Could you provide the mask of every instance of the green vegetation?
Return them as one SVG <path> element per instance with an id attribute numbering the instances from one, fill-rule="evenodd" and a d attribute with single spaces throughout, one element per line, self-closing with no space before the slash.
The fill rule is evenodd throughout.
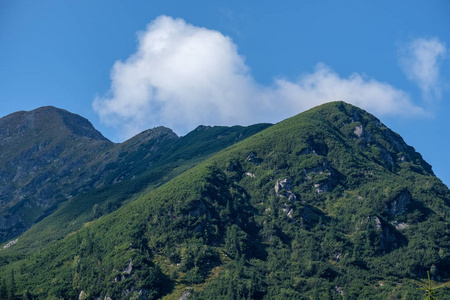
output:
<path id="1" fill-rule="evenodd" d="M 430 270 L 434 281 L 444 283 L 450 279 L 450 207 L 450 191 L 433 174 L 431 168 L 412 147 L 406 145 L 400 137 L 364 111 L 341 101 L 320 106 L 268 128 L 214 155 L 183 172 L 175 173 L 170 181 L 159 179 L 138 189 L 143 194 L 131 202 L 136 193 L 123 194 L 122 206 L 113 212 L 106 211 L 101 217 L 62 239 L 51 243 L 41 243 L 39 247 L 20 248 L 21 236 L 19 243 L 0 253 L 0 292 L 18 298 L 24 295 L 41 299 L 76 299 L 80 297 L 105 299 L 106 294 L 113 299 L 161 298 L 176 299 L 184 292 L 194 299 L 422 299 L 423 295 L 416 285 Z M 439 299 L 450 299 L 450 288 L 442 286 Z M 115 196 L 105 191 L 105 197 L 96 209 Z M 24 235 L 27 241 L 32 241 L 32 235 Z M 133 181 L 123 182 L 123 189 Z M 90 203 L 86 193 L 86 203 Z"/>
<path id="2" fill-rule="evenodd" d="M 140 165 L 148 168 L 148 170 L 139 170 L 127 167 L 133 171 L 127 173 L 128 180 L 121 182 L 107 185 L 73 198 L 59 205 L 58 209 L 49 216 L 39 222 L 21 236 L 20 241 L 14 248 L 4 252 L 0 252 L 0 259 L 8 261 L 22 257 L 28 253 L 35 251 L 80 229 L 86 223 L 99 218 L 116 210 L 123 205 L 133 201 L 145 193 L 161 185 L 199 163 L 218 151 L 270 126 L 269 124 L 258 124 L 247 127 L 237 126 L 230 127 L 218 126 L 211 127 L 201 126 L 185 136 L 167 143 L 159 144 L 158 149 L 150 152 L 148 148 L 154 147 L 153 140 L 133 152 L 131 151 L 122 156 L 125 166 L 128 161 L 138 161 Z M 120 177 L 120 174 L 125 172 L 125 168 L 116 168 L 108 175 L 112 178 Z M 126 148 L 129 144 L 136 143 L 137 137 L 124 143 Z M 140 161 L 135 157 L 141 157 Z"/>
<path id="3" fill-rule="evenodd" d="M 77 115 L 52 107 L 44 107 L 28 112 L 19 112 L 0 119 L 0 137 L 4 142 L 0 147 L 2 158 L 0 162 L 0 203 L 0 243 L 12 239 L 53 213 L 61 206 L 65 207 L 63 212 L 57 212 L 58 217 L 46 224 L 56 224 L 55 220 L 61 220 L 65 217 L 67 222 L 60 222 L 54 231 L 64 228 L 76 230 L 85 222 L 115 210 L 125 202 L 132 201 L 136 193 L 142 193 L 176 176 L 216 152 L 271 125 L 259 124 L 247 127 L 237 126 L 229 127 L 217 126 L 213 127 L 201 126 L 184 137 L 178 137 L 170 128 L 158 127 L 145 131 L 122 143 L 116 144 L 109 141 L 93 128 L 89 121 Z M 48 238 L 54 239 L 54 232 L 48 232 L 43 239 L 45 244 Z M 119 188 L 115 184 L 128 181 Z M 92 208 L 95 216 L 89 216 Z"/>
<path id="4" fill-rule="evenodd" d="M 439 287 L 434 287 L 432 286 L 432 282 L 430 278 L 430 273 L 431 272 L 427 271 L 428 279 L 428 283 L 420 288 L 418 289 L 425 292 L 424 297 L 425 295 L 425 299 L 430 300 L 436 300 L 439 298 L 437 297 L 439 292 L 438 289 L 445 287 L 445 285 L 437 286 Z"/>

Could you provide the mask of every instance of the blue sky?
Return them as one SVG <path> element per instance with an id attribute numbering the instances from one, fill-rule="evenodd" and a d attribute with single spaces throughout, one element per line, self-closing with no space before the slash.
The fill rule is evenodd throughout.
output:
<path id="1" fill-rule="evenodd" d="M 359 106 L 374 114 L 421 153 L 444 183 L 450 185 L 450 117 L 450 1 L 250 1 L 168 1 L 66 0 L 20 1 L 0 0 L 0 117 L 19 110 L 29 110 L 46 105 L 57 106 L 86 117 L 110 140 L 121 141 L 147 128 L 164 125 L 183 135 L 200 124 L 215 125 L 251 124 L 258 122 L 277 122 L 321 103 L 336 100 L 343 100 Z"/>

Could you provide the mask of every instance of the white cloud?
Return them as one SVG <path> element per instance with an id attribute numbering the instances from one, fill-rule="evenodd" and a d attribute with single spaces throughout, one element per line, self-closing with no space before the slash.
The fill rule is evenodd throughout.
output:
<path id="1" fill-rule="evenodd" d="M 295 82 L 292 82 L 282 79 L 277 80 L 275 89 L 278 97 L 291 105 L 293 109 L 304 110 L 323 103 L 336 100 L 343 100 L 347 102 L 363 108 L 377 115 L 416 115 L 425 113 L 423 109 L 412 104 L 407 93 L 397 89 L 387 83 L 381 82 L 374 79 L 367 78 L 357 73 L 352 74 L 347 78 L 342 78 L 335 72 L 324 64 L 318 64 L 313 73 L 305 75 Z"/>
<path id="2" fill-rule="evenodd" d="M 441 82 L 439 74 L 440 63 L 445 56 L 447 51 L 445 44 L 440 42 L 438 38 L 425 39 L 423 38 L 419 38 L 414 40 L 400 50 L 400 63 L 408 78 L 417 84 L 420 88 L 422 90 L 423 96 L 426 100 L 431 100 L 435 98 L 439 99 L 441 95 Z"/>
<path id="3" fill-rule="evenodd" d="M 149 24 L 146 31 L 138 33 L 138 50 L 124 62 L 116 61 L 111 72 L 111 89 L 105 96 L 96 98 L 93 103 L 93 107 L 103 122 L 119 129 L 121 138 L 127 138 L 145 129 L 161 125 L 168 126 L 181 135 L 201 124 L 210 125 L 229 125 L 240 124 L 245 125 L 261 122 L 277 122 L 314 106 L 334 100 L 343 100 L 366 109 L 375 114 L 407 115 L 424 113 L 422 109 L 412 104 L 407 94 L 388 84 L 361 75 L 356 73 L 347 78 L 343 78 L 324 64 L 318 64 L 312 73 L 303 75 L 294 82 L 280 77 L 270 86 L 259 85 L 254 79 L 232 40 L 219 32 L 187 24 L 184 20 L 161 16 Z"/>

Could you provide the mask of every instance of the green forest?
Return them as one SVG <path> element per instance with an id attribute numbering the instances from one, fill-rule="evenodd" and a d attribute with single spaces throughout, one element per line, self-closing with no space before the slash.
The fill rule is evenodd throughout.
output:
<path id="1" fill-rule="evenodd" d="M 244 138 L 237 140 L 238 132 L 233 131 L 227 140 L 218 138 L 225 128 L 209 128 L 217 131 L 202 143 L 184 143 L 163 152 L 170 153 L 136 178 L 105 186 L 70 199 L 19 237 L 17 243 L 0 251 L 0 299 L 332 299 L 424 299 L 428 295 L 423 287 L 430 287 L 434 294 L 428 299 L 450 299 L 450 191 L 433 173 L 431 166 L 397 134 L 388 128 L 375 117 L 356 107 L 342 102 L 332 102 L 312 109 L 272 126 L 262 124 L 249 130 Z"/>

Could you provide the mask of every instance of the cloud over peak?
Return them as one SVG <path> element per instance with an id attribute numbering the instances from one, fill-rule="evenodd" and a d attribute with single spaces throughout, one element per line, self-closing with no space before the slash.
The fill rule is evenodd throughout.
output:
<path id="1" fill-rule="evenodd" d="M 111 88 L 105 95 L 94 100 L 93 107 L 103 122 L 118 129 L 121 138 L 127 138 L 147 128 L 162 125 L 170 127 L 180 134 L 184 134 L 201 124 L 208 125 L 245 125 L 261 122 L 277 122 L 312 107 L 329 101 L 342 100 L 359 106 L 377 114 L 422 114 L 423 110 L 411 103 L 408 94 L 388 84 L 355 73 L 347 78 L 343 78 L 329 67 L 319 63 L 313 72 L 302 76 L 295 81 L 277 77 L 272 85 L 264 86 L 255 82 L 243 57 L 238 53 L 238 49 L 231 39 L 217 31 L 187 24 L 184 20 L 161 16 L 149 24 L 145 31 L 138 33 L 138 49 L 125 61 L 116 61 L 111 72 Z"/>

